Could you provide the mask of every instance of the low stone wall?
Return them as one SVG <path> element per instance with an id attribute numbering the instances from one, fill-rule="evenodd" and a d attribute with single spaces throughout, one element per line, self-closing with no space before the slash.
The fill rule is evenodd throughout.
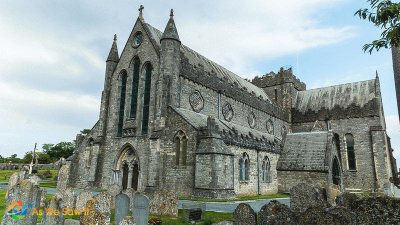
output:
<path id="1" fill-rule="evenodd" d="M 0 170 L 19 170 L 26 166 L 29 168 L 30 164 L 16 163 L 0 163 Z M 54 163 L 50 164 L 38 164 L 34 165 L 34 168 L 38 170 L 57 170 L 61 167 L 59 166 L 61 165 Z"/>

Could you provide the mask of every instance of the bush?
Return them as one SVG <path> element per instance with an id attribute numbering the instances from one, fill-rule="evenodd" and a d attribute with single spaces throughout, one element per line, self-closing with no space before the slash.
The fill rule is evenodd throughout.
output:
<path id="1" fill-rule="evenodd" d="M 38 175 L 41 179 L 50 178 L 52 177 L 51 171 L 49 170 L 45 170 L 47 171 L 41 171 L 37 173 L 37 177 Z"/>

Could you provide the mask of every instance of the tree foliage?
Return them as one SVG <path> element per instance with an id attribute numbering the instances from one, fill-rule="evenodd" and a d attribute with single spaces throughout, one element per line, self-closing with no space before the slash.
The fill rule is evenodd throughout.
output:
<path id="1" fill-rule="evenodd" d="M 47 164 L 51 163 L 51 160 L 49 155 L 41 152 L 35 152 L 36 157 L 39 164 Z M 26 152 L 25 155 L 22 160 L 24 164 L 25 163 L 27 164 L 31 163 L 33 154 L 32 155 L 32 151 L 28 151 L 30 152 Z M 34 162 L 35 163 L 36 159 Z"/>
<path id="2" fill-rule="evenodd" d="M 355 15 L 359 16 L 360 19 L 367 20 L 372 23 L 377 27 L 383 30 L 379 38 L 381 39 L 373 40 L 371 44 L 366 44 L 363 46 L 363 50 L 371 54 L 374 49 L 378 51 L 381 48 L 386 48 L 399 47 L 400 41 L 400 3 L 396 3 L 389 0 L 367 0 L 370 4 L 370 8 L 362 8 L 356 11 Z"/>
<path id="3" fill-rule="evenodd" d="M 75 146 L 73 142 L 61 142 L 55 145 L 49 144 L 44 144 L 43 147 L 43 152 L 48 155 L 52 161 L 56 161 L 60 159 L 61 158 L 67 158 L 72 155 L 75 148 Z"/>

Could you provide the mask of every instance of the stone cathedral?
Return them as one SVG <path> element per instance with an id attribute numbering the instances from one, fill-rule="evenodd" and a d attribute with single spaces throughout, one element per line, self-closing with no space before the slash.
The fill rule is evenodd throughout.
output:
<path id="1" fill-rule="evenodd" d="M 123 50 L 119 53 L 115 36 L 106 62 L 104 88 L 102 93 L 99 119 L 87 135 L 77 135 L 74 155 L 68 159 L 71 166 L 71 186 L 85 188 L 100 188 L 107 189 L 113 185 L 136 191 L 151 193 L 160 189 L 176 191 L 179 196 L 187 196 L 213 198 L 230 198 L 241 195 L 269 194 L 289 191 L 291 187 L 301 182 L 316 184 L 326 189 L 329 196 L 342 191 L 364 192 L 375 191 L 390 194 L 395 186 L 391 182 L 397 175 L 396 164 L 386 129 L 378 74 L 375 79 L 309 90 L 303 82 L 294 76 L 291 69 L 281 69 L 248 81 L 196 52 L 183 44 L 179 37 L 172 10 L 163 33 L 144 21 L 141 6 L 139 15 Z"/>

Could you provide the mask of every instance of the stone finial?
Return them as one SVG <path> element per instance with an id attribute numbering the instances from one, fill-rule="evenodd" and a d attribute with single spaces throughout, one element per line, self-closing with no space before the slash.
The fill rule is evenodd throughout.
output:
<path id="1" fill-rule="evenodd" d="M 377 69 L 376 72 L 376 77 L 378 80 L 379 77 Z"/>
<path id="2" fill-rule="evenodd" d="M 113 39 L 115 43 L 117 40 L 117 36 L 118 35 L 114 34 L 114 39 Z"/>
<path id="3" fill-rule="evenodd" d="M 173 17 L 174 15 L 174 10 L 172 8 L 170 11 L 170 17 Z"/>

